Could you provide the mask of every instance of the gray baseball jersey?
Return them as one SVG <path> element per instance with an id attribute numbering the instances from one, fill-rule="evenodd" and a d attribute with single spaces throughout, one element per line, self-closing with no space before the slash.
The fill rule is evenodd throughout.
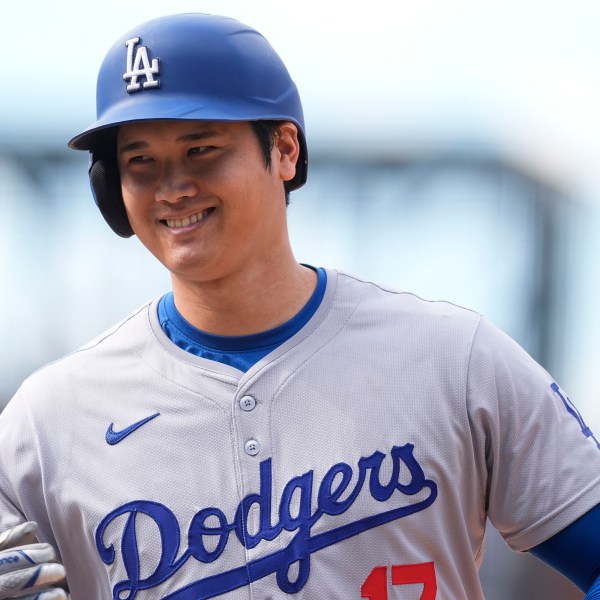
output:
<path id="1" fill-rule="evenodd" d="M 517 345 L 478 314 L 444 302 L 430 302 L 329 270 L 327 289 L 321 306 L 302 330 L 246 372 L 196 357 L 176 347 L 163 333 L 157 319 L 155 300 L 84 348 L 44 368 L 26 380 L 0 417 L 0 525 L 4 529 L 26 519 L 39 521 L 42 539 L 58 546 L 75 600 L 155 600 L 314 598 L 386 600 L 390 598 L 472 600 L 482 598 L 478 575 L 487 516 L 514 550 L 526 550 L 552 536 L 600 502 L 600 451 L 576 410 L 552 378 Z"/>

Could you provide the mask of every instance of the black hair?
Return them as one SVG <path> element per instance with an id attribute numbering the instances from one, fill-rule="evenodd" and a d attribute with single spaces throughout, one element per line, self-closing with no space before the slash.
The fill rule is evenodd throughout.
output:
<path id="1" fill-rule="evenodd" d="M 249 121 L 257 138 L 265 160 L 265 165 L 268 170 L 271 166 L 271 153 L 275 143 L 275 139 L 279 132 L 279 126 L 282 121 L 272 120 L 259 120 L 255 121 Z M 286 206 L 288 206 L 290 202 L 289 197 L 290 192 L 287 180 L 284 184 Z"/>

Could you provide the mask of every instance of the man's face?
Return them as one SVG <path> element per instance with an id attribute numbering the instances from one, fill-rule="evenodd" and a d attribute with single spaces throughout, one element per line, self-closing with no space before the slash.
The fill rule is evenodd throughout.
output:
<path id="1" fill-rule="evenodd" d="M 271 166 L 268 170 L 257 139 L 249 122 L 152 121 L 123 125 L 119 131 L 117 149 L 123 199 L 132 228 L 143 244 L 170 270 L 173 277 L 189 282 L 203 282 L 220 279 L 258 263 L 263 264 L 277 253 L 279 245 L 287 240 L 286 215 L 283 182 L 294 177 L 297 154 L 297 131 L 293 124 L 284 124 L 273 149 Z"/>

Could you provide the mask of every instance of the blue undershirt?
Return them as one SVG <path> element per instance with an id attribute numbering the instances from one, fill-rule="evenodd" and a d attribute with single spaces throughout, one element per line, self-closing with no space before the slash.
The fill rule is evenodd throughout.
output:
<path id="1" fill-rule="evenodd" d="M 590 592 L 585 599 L 600 598 L 600 580 L 593 586 L 594 581 L 600 576 L 600 505 L 597 505 L 580 518 L 557 534 L 541 544 L 531 549 L 530 553 L 548 564 L 569 579 L 582 590 Z"/>
<path id="2" fill-rule="evenodd" d="M 158 306 L 158 317 L 163 330 L 173 343 L 191 354 L 232 366 L 245 372 L 265 356 L 289 339 L 303 327 L 315 313 L 323 298 L 326 286 L 326 271 L 321 268 L 315 268 L 318 278 L 316 288 L 307 303 L 292 319 L 272 329 L 255 334 L 243 336 L 223 336 L 211 334 L 197 329 L 184 319 L 175 306 L 173 293 L 171 292 L 162 297 Z"/>
<path id="3" fill-rule="evenodd" d="M 312 317 L 322 301 L 326 286 L 326 274 L 323 268 L 314 269 L 318 275 L 317 286 L 307 303 L 296 316 L 279 326 L 264 332 L 243 336 L 222 336 L 206 333 L 194 327 L 182 317 L 175 306 L 172 292 L 162 297 L 157 308 L 161 326 L 168 337 L 178 346 L 191 354 L 230 365 L 244 372 L 299 331 Z M 600 599 L 600 504 L 572 524 L 548 540 L 530 550 L 532 554 L 564 575 L 584 591 L 589 592 L 585 600 Z"/>

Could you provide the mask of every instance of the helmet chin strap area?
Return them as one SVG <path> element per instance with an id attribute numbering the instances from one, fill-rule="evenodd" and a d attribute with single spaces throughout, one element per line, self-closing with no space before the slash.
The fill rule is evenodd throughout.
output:
<path id="1" fill-rule="evenodd" d="M 104 218 L 114 232 L 121 237 L 128 238 L 134 234 L 128 219 L 122 196 L 119 171 L 114 157 L 96 157 L 91 153 L 89 172 L 89 178 L 95 202 Z"/>

